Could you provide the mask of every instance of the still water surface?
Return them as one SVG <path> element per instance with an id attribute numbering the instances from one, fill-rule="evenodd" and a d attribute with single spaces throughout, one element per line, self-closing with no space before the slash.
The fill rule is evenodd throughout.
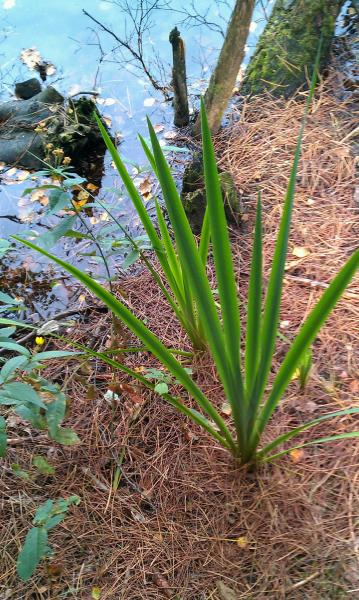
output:
<path id="1" fill-rule="evenodd" d="M 121 153 L 126 159 L 140 165 L 145 161 L 137 140 L 137 132 L 146 136 L 145 118 L 149 115 L 153 123 L 157 123 L 162 144 L 171 145 L 172 111 L 170 104 L 149 83 L 144 73 L 128 60 L 128 55 L 122 56 L 112 50 L 117 43 L 85 15 L 84 9 L 122 38 L 131 30 L 131 19 L 119 9 L 120 2 L 92 0 L 1 0 L 0 15 L 2 26 L 0 45 L 1 66 L 0 83 L 1 101 L 8 100 L 12 96 L 15 82 L 24 80 L 35 75 L 19 59 L 22 50 L 35 47 L 43 58 L 56 66 L 56 72 L 46 82 L 55 86 L 65 97 L 79 92 L 96 90 L 99 94 L 99 107 L 111 123 L 112 132 L 119 134 Z M 168 41 L 169 31 L 177 24 L 186 43 L 187 71 L 191 104 L 195 104 L 199 92 L 204 89 L 223 39 L 218 29 L 224 28 L 231 9 L 226 4 L 196 0 L 195 7 L 199 14 L 207 14 L 207 20 L 213 24 L 212 28 L 182 22 L 189 5 L 179 0 L 173 0 L 170 6 L 161 3 L 162 8 L 153 13 L 149 29 L 144 36 L 144 54 L 157 77 L 156 60 L 160 60 L 165 81 L 170 82 L 171 47 Z M 40 229 L 50 221 L 43 218 L 41 205 L 27 204 L 21 195 L 28 182 L 0 186 L 0 237 Z M 136 234 L 138 222 L 127 198 L 118 191 L 119 183 L 109 157 L 106 157 L 104 176 L 102 180 L 101 198 L 112 205 L 117 216 Z M 22 252 L 3 262 L 5 274 L 12 265 L 25 270 L 28 276 L 27 289 L 30 295 L 37 280 L 54 278 L 52 270 L 43 260 Z M 63 278 L 59 278 L 55 287 L 41 289 L 38 296 L 41 306 L 51 305 L 58 310 L 59 306 L 68 304 L 71 293 Z M 273 2 L 258 2 L 247 43 L 246 64 L 265 23 L 265 15 L 269 13 Z M 73 241 L 61 240 L 55 251 L 73 260 L 78 260 L 76 248 Z M 96 275 L 101 269 L 98 262 L 88 259 L 87 270 Z M 15 293 L 17 288 L 23 294 L 23 276 L 20 283 L 14 278 Z M 6 218 L 7 215 L 21 217 L 19 222 Z M 186 158 L 185 148 L 177 157 Z M 133 10 L 139 5 L 129 3 Z"/>

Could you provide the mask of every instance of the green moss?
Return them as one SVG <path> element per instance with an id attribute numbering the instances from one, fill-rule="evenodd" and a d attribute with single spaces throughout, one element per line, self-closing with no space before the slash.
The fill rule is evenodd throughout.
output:
<path id="1" fill-rule="evenodd" d="M 277 95 L 291 96 L 300 86 L 306 86 L 310 77 L 316 54 L 320 35 L 323 36 L 321 71 L 327 63 L 337 15 L 344 0 L 278 0 L 264 32 L 261 37 L 256 51 L 248 67 L 243 87 L 244 93 L 252 93 L 256 94 L 268 90 Z"/>

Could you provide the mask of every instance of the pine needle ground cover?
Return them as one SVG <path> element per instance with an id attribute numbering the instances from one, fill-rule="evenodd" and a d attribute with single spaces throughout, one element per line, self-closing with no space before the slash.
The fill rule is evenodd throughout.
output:
<path id="1" fill-rule="evenodd" d="M 70 423 L 84 442 L 75 449 L 54 448 L 46 438 L 18 436 L 14 421 L 9 463 L 27 461 L 30 450 L 46 452 L 56 468 L 57 477 L 24 482 L 20 495 L 15 491 L 20 485 L 8 468 L 3 471 L 4 531 L 2 592 L 11 589 L 15 598 L 91 597 L 94 588 L 101 590 L 101 598 L 177 598 L 183 600 L 206 598 L 224 599 L 233 598 L 344 598 L 356 587 L 355 527 L 358 510 L 357 460 L 358 446 L 355 439 L 306 449 L 264 467 L 254 476 L 238 469 L 227 454 L 157 397 L 118 374 L 114 382 L 106 368 L 74 369 L 70 362 L 65 373 L 63 364 L 52 366 L 51 376 L 65 381 L 72 401 Z M 352 197 L 355 164 L 350 154 L 350 109 L 326 90 L 321 91 L 305 132 L 281 314 L 281 332 L 290 339 L 333 276 L 357 245 L 358 222 Z M 237 249 L 236 266 L 244 294 L 248 276 L 257 183 L 263 190 L 265 270 L 270 262 L 281 206 L 304 103 L 280 104 L 268 101 L 254 100 L 246 106 L 243 120 L 231 128 L 231 137 L 223 141 L 219 153 L 243 194 L 245 217 L 242 231 L 232 233 L 233 248 Z M 266 434 L 269 439 L 319 414 L 353 406 L 359 387 L 356 354 L 359 290 L 357 280 L 352 283 L 314 343 L 314 369 L 304 393 L 294 379 Z M 53 534 L 52 544 L 56 549 L 56 561 L 43 564 L 31 582 L 20 584 L 13 573 L 17 551 L 41 498 L 62 496 L 64 492 L 81 496 L 82 504 Z M 148 320 L 148 325 L 168 346 L 192 348 L 149 276 L 143 275 L 120 284 L 135 315 Z M 108 346 L 110 317 L 96 312 L 90 322 L 77 325 L 71 334 L 83 343 L 95 342 L 97 349 Z M 192 367 L 197 380 L 210 399 L 225 413 L 224 399 L 212 363 L 203 354 Z M 159 368 L 146 352 L 132 357 L 132 367 L 139 369 Z M 349 429 L 351 416 L 337 422 L 337 434 Z M 107 389 L 115 390 L 121 401 L 109 402 L 103 399 Z M 332 426 L 321 424 L 316 432 L 319 437 L 333 434 Z"/>

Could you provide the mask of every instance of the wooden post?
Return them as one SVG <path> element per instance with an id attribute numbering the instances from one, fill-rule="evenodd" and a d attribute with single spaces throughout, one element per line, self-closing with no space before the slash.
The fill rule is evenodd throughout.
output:
<path id="1" fill-rule="evenodd" d="M 174 95 L 173 101 L 174 113 L 174 124 L 178 127 L 183 127 L 189 125 L 189 113 L 187 89 L 185 55 L 184 43 L 180 35 L 179 31 L 176 26 L 170 33 L 169 40 L 172 46 L 173 58 L 172 80 Z"/>

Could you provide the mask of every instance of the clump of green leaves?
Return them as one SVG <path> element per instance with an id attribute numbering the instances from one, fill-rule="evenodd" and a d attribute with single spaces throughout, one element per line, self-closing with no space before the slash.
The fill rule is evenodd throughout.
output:
<path id="1" fill-rule="evenodd" d="M 165 372 L 159 369 L 151 368 L 145 370 L 143 377 L 148 380 L 154 381 L 154 391 L 161 395 L 168 393 L 169 389 L 169 385 L 174 384 L 180 384 L 180 381 L 178 379 L 174 379 L 169 372 Z M 190 375 L 193 373 L 192 369 L 188 367 L 184 367 L 184 370 Z"/>
<path id="2" fill-rule="evenodd" d="M 203 155 L 207 207 L 200 244 L 193 235 L 172 175 L 152 125 L 148 121 L 152 150 L 141 140 L 146 153 L 160 184 L 174 236 L 174 242 L 170 236 L 160 207 L 157 203 L 157 214 L 161 237 L 157 233 L 112 142 L 103 134 L 114 161 L 148 233 L 173 296 L 162 286 L 164 293 L 175 313 L 197 347 L 202 342 L 210 351 L 230 409 L 232 422 L 222 417 L 215 404 L 211 402 L 170 350 L 117 298 L 84 272 L 29 242 L 16 238 L 54 261 L 81 282 L 109 307 L 115 317 L 121 319 L 197 403 L 202 412 L 188 407 L 182 400 L 166 392 L 160 395 L 179 411 L 205 430 L 243 464 L 272 460 L 294 448 L 277 451 L 278 447 L 324 420 L 359 412 L 359 408 L 352 408 L 330 413 L 296 427 L 265 445 L 261 445 L 262 435 L 292 378 L 295 371 L 302 362 L 318 332 L 346 288 L 359 266 L 359 251 L 355 252 L 337 274 L 305 321 L 291 345 L 269 389 L 267 387 L 274 360 L 284 276 L 297 173 L 305 124 L 316 82 L 315 69 L 288 183 L 268 285 L 264 300 L 262 246 L 263 242 L 261 194 L 258 195 L 248 296 L 246 332 L 242 330 L 232 255 L 214 150 L 203 102 L 201 108 Z M 218 302 L 214 297 L 206 271 L 206 263 L 210 239 L 211 240 L 218 292 Z M 122 364 L 101 354 L 102 359 L 148 385 L 146 378 Z M 338 439 L 359 436 L 357 431 L 315 439 L 310 443 L 322 443 Z M 293 447 L 308 445 L 304 443 Z"/>
<path id="3" fill-rule="evenodd" d="M 70 357 L 78 354 L 70 351 L 58 351 L 32 352 L 24 346 L 16 342 L 13 338 L 17 326 L 0 328 L 0 348 L 7 350 L 16 354 L 9 359 L 1 358 L 2 365 L 0 371 L 0 406 L 10 407 L 18 416 L 30 423 L 34 428 L 48 431 L 49 437 L 60 444 L 69 445 L 80 442 L 78 436 L 72 429 L 62 426 L 66 411 L 66 397 L 59 386 L 42 377 L 40 373 L 46 361 L 56 358 Z M 6 425 L 6 419 L 1 415 L 0 422 L 0 456 L 5 456 L 7 444 Z M 0 319 L 0 323 L 7 324 L 14 322 L 7 319 Z"/>
<path id="4" fill-rule="evenodd" d="M 54 527 L 63 521 L 69 508 L 73 505 L 78 505 L 80 502 L 80 498 L 74 495 L 66 499 L 60 499 L 56 501 L 48 500 L 39 507 L 32 522 L 34 526 L 27 533 L 24 544 L 19 554 L 17 562 L 17 572 L 19 576 L 23 581 L 27 581 L 33 574 L 38 565 L 43 558 L 51 556 L 53 553 L 52 549 L 48 546 L 48 532 Z"/>

